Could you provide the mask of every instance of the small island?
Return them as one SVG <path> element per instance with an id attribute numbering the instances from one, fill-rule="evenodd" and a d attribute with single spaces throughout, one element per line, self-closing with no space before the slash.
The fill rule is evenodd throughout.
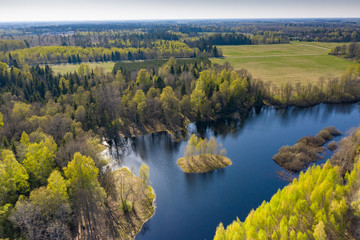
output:
<path id="1" fill-rule="evenodd" d="M 280 148 L 277 154 L 273 156 L 273 160 L 282 167 L 291 172 L 298 172 L 302 170 L 310 164 L 324 157 L 320 155 L 326 148 L 322 146 L 327 142 L 331 140 L 336 136 L 343 135 L 340 131 L 334 127 L 331 126 L 323 129 L 314 136 L 308 136 L 300 138 L 297 143 L 292 146 L 284 146 Z M 335 150 L 337 146 L 335 142 L 330 142 L 328 147 L 331 151 Z"/>
<path id="2" fill-rule="evenodd" d="M 225 155 L 227 151 L 223 148 L 221 143 L 218 144 L 215 137 L 211 137 L 208 142 L 206 138 L 204 139 L 198 138 L 194 133 L 190 138 L 186 147 L 184 157 L 177 159 L 177 165 L 186 173 L 203 173 L 226 167 L 232 164 L 231 160 L 223 155 Z"/>
<path id="3" fill-rule="evenodd" d="M 149 184 L 148 180 L 149 174 L 149 168 L 144 164 L 140 166 L 139 177 L 135 176 L 128 168 L 124 167 L 115 171 L 114 173 L 115 182 L 117 190 L 117 197 L 108 199 L 109 205 L 112 210 L 112 216 L 117 219 L 117 226 L 115 226 L 119 235 L 119 239 L 130 240 L 135 239 L 136 236 L 140 231 L 144 223 L 152 217 L 155 211 L 155 207 L 154 203 L 155 199 L 155 194 L 153 189 Z"/>

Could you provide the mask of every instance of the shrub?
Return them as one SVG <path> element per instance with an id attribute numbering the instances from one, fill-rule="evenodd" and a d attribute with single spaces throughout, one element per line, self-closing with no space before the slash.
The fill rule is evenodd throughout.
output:
<path id="1" fill-rule="evenodd" d="M 120 208 L 124 213 L 128 213 L 132 212 L 133 207 L 131 202 L 125 201 L 127 200 L 122 200 L 120 204 Z"/>

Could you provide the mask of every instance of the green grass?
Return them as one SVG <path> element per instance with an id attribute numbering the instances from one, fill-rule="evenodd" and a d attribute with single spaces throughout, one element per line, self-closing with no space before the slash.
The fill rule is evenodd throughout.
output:
<path id="1" fill-rule="evenodd" d="M 90 69 L 94 69 L 97 66 L 103 68 L 105 72 L 112 72 L 115 65 L 117 66 L 117 69 L 123 68 L 128 71 L 138 70 L 143 68 L 146 69 L 156 68 L 162 66 L 169 59 L 150 59 L 146 60 L 127 61 L 113 62 L 102 62 L 84 63 L 89 65 Z M 60 73 L 62 74 L 76 71 L 81 64 L 49 64 L 55 73 Z M 188 58 L 184 59 L 176 59 L 176 62 L 181 65 L 187 63 L 195 63 L 196 59 L 192 58 Z"/>
<path id="2" fill-rule="evenodd" d="M 351 43 L 346 43 L 330 42 L 305 42 L 293 41 L 295 42 L 291 42 L 296 44 L 296 43 L 309 45 L 321 47 L 330 49 L 335 47 L 337 46 L 348 45 Z"/>
<path id="3" fill-rule="evenodd" d="M 55 64 L 51 65 L 52 64 L 48 65 L 52 68 L 55 73 L 59 73 L 64 74 L 64 73 L 73 72 L 77 70 L 80 65 L 81 64 Z M 110 72 L 112 71 L 115 64 L 115 62 L 96 62 L 94 63 L 85 63 L 92 69 L 93 69 L 97 66 L 103 68 L 105 72 Z"/>
<path id="4" fill-rule="evenodd" d="M 213 63 L 217 63 L 222 64 L 227 61 L 234 66 L 235 69 L 247 69 L 255 78 L 259 78 L 266 82 L 269 81 L 275 84 L 281 84 L 286 82 L 290 82 L 294 83 L 299 82 L 316 82 L 320 77 L 330 75 L 339 76 L 345 71 L 347 67 L 353 64 L 353 63 L 339 57 L 328 55 L 331 47 L 341 45 L 344 43 L 330 43 L 308 42 L 294 42 L 289 44 L 255 45 L 227 46 L 219 46 L 223 51 L 225 59 L 211 59 Z"/>

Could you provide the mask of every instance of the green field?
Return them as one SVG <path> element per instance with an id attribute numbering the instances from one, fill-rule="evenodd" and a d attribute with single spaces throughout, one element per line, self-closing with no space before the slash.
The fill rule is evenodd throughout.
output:
<path id="1" fill-rule="evenodd" d="M 237 69 L 247 69 L 255 78 L 259 78 L 265 81 L 270 81 L 275 84 L 279 84 L 287 82 L 316 82 L 320 77 L 330 75 L 335 76 L 339 76 L 345 71 L 347 67 L 353 64 L 353 63 L 339 57 L 328 55 L 330 48 L 343 44 L 341 43 L 300 42 L 293 42 L 289 44 L 255 45 L 225 46 L 219 46 L 223 51 L 224 59 L 211 59 L 213 63 L 217 63 L 222 64 L 226 61 L 230 63 Z"/>
<path id="2" fill-rule="evenodd" d="M 55 73 L 62 73 L 73 72 L 77 70 L 80 65 L 81 64 L 50 64 L 49 66 L 52 68 Z M 112 71 L 115 64 L 115 62 L 98 62 L 94 63 L 85 63 L 92 69 L 93 69 L 97 66 L 103 68 L 104 70 L 104 72 L 110 72 Z"/>
<path id="3" fill-rule="evenodd" d="M 150 69 L 159 67 L 169 60 L 167 59 L 149 59 L 147 60 L 126 61 L 114 62 L 106 62 L 84 63 L 89 65 L 90 69 L 94 69 L 97 66 L 103 69 L 105 73 L 113 71 L 115 64 L 119 69 L 119 65 L 129 71 L 137 71 L 142 68 L 146 69 Z M 75 71 L 79 68 L 80 64 L 51 64 L 49 65 L 55 73 L 62 73 L 62 74 Z M 186 63 L 195 63 L 195 58 L 179 58 L 175 60 L 178 64 L 182 65 Z"/>

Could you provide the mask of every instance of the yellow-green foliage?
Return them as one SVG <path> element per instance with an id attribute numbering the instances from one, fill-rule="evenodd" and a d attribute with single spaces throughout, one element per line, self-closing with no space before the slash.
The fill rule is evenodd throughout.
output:
<path id="1" fill-rule="evenodd" d="M 28 143 L 26 157 L 23 162 L 23 165 L 28 173 L 29 173 L 31 182 L 32 182 L 33 186 L 38 186 L 38 184 L 45 184 L 47 179 L 52 171 L 54 166 L 55 155 L 56 147 L 56 143 L 50 138 L 38 143 Z M 23 139 L 23 142 L 27 141 Z"/>
<path id="2" fill-rule="evenodd" d="M 142 179 L 145 184 L 146 184 L 150 183 L 148 182 L 149 176 L 150 173 L 149 168 L 146 164 L 142 163 L 141 167 L 140 165 L 139 174 L 139 178 Z"/>
<path id="3" fill-rule="evenodd" d="M 215 112 L 217 112 L 224 108 L 228 106 L 237 106 L 243 104 L 249 96 L 248 95 L 250 88 L 250 83 L 248 78 L 244 76 L 237 72 L 225 69 L 220 72 L 211 69 L 209 70 L 205 70 L 201 72 L 199 78 L 196 82 L 196 86 L 195 88 L 190 96 L 191 103 L 196 111 L 200 111 L 203 115 L 207 115 L 209 110 L 210 101 L 208 100 L 210 99 L 216 102 L 215 108 Z"/>
<path id="4" fill-rule="evenodd" d="M 70 191 L 71 195 L 74 195 L 88 191 L 92 193 L 92 197 L 95 198 L 103 199 L 107 196 L 104 190 L 100 185 L 97 178 L 99 171 L 91 157 L 84 156 L 77 152 L 74 156 L 73 160 L 68 163 L 67 167 L 64 168 L 64 172 L 67 179 L 68 179 L 68 183 L 70 187 Z"/>
<path id="5" fill-rule="evenodd" d="M 123 200 L 123 202 L 122 200 L 120 204 L 120 208 L 124 213 L 128 213 L 132 211 L 133 207 L 132 203 L 130 202 L 125 201 L 127 200 Z"/>
<path id="6" fill-rule="evenodd" d="M 211 137 L 209 141 L 208 141 L 206 137 L 205 139 L 199 138 L 194 134 L 192 134 L 185 149 L 184 156 L 187 157 L 193 157 L 194 155 L 209 154 L 214 155 L 212 154 L 219 155 L 226 155 L 226 149 L 222 148 L 222 144 L 221 143 L 217 143 L 217 141 L 215 137 Z"/>
<path id="7" fill-rule="evenodd" d="M 26 44 L 25 41 L 17 40 L 13 40 L 1 39 L 0 42 L 0 51 L 7 51 L 11 50 L 20 49 L 26 48 Z"/>
<path id="8" fill-rule="evenodd" d="M 25 169 L 16 159 L 14 154 L 9 150 L 2 150 L 2 160 L 0 160 L 0 205 L 3 205 L 5 203 L 12 202 L 16 201 L 17 195 L 19 193 L 23 193 L 27 191 L 29 186 L 27 181 L 29 177 Z"/>
<path id="9" fill-rule="evenodd" d="M 332 167 L 329 160 L 323 167 L 317 166 L 310 167 L 305 173 L 301 173 L 298 180 L 296 179 L 282 190 L 280 190 L 271 198 L 270 202 L 263 202 L 256 210 L 252 210 L 243 223 L 238 219 L 231 224 L 225 229 L 221 223 L 218 227 L 214 239 L 218 240 L 241 239 L 326 239 L 327 235 L 330 234 L 337 239 L 342 239 L 345 231 L 345 214 L 348 209 L 347 200 L 350 192 L 357 188 L 359 184 L 359 177 L 360 165 L 359 160 L 355 165 L 354 169 L 351 173 L 347 175 L 346 185 L 337 167 Z"/>
<path id="10" fill-rule="evenodd" d="M 128 60 L 128 55 L 129 53 L 134 56 L 141 52 L 142 55 L 138 57 L 141 59 L 148 58 L 146 59 L 167 58 L 171 56 L 182 57 L 188 57 L 193 56 L 194 50 L 190 48 L 184 43 L 173 41 L 157 41 L 152 48 L 114 48 L 92 47 L 85 48 L 72 46 L 53 46 L 41 47 L 41 46 L 10 51 L 0 57 L 0 61 L 7 62 L 9 53 L 11 54 L 12 58 L 17 60 L 18 63 L 40 64 L 41 63 L 67 63 L 69 57 L 71 58 L 75 56 L 80 58 L 82 62 L 106 60 L 102 58 L 105 56 L 108 60 L 114 52 L 118 52 L 123 59 L 121 60 Z"/>
<path id="11" fill-rule="evenodd" d="M 54 170 L 50 175 L 50 176 L 47 181 L 48 181 L 48 183 L 47 188 L 52 195 L 56 197 L 56 199 L 60 199 L 65 201 L 68 200 L 67 186 L 67 182 L 66 181 L 58 170 Z"/>
<path id="12" fill-rule="evenodd" d="M 349 183 L 348 185 L 348 189 L 346 190 L 350 191 L 351 199 L 351 205 L 355 210 L 357 216 L 360 216 L 360 180 L 359 182 L 360 174 L 360 164 L 355 164 L 354 166 L 354 170 L 349 174 L 346 175 L 346 178 Z M 360 162 L 360 156 L 359 156 L 357 161 Z M 358 146 L 358 150 L 359 152 L 359 148 Z"/>

